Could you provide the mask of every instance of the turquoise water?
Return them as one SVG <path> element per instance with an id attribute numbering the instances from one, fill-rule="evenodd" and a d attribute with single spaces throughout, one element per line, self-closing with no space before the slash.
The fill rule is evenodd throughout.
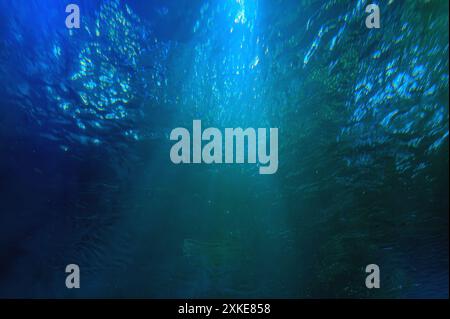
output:
<path id="1" fill-rule="evenodd" d="M 0 297 L 287 298 L 393 298 L 448 297 L 448 1 L 380 1 L 381 29 L 367 29 L 365 25 L 367 1 L 209 0 L 193 1 L 80 1 L 81 29 L 66 29 L 65 1 L 0 1 Z M 174 165 L 170 160 L 170 131 L 177 127 L 190 128 L 196 118 L 206 127 L 279 128 L 279 167 L 275 175 L 259 175 L 258 165 Z M 81 289 L 69 290 L 64 286 L 66 264 L 77 263 L 81 270 Z M 365 266 L 374 263 L 381 267 L 381 289 L 365 288 Z"/>

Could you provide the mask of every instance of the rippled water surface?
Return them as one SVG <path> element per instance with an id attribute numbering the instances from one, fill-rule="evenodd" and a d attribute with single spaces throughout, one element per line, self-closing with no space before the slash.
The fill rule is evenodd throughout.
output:
<path id="1" fill-rule="evenodd" d="M 448 135 L 449 129 L 448 0 L 380 1 L 381 29 L 367 29 L 365 8 L 371 1 L 300 0 L 128 0 L 78 1 L 81 11 L 81 29 L 66 29 L 65 0 L 0 0 L 0 297 L 236 297 L 244 298 L 397 297 L 448 297 Z M 177 127 L 191 128 L 193 119 L 200 119 L 205 127 L 277 127 L 279 131 L 279 168 L 275 175 L 259 175 L 257 165 L 174 165 L 170 160 L 170 131 Z M 64 287 L 66 264 L 79 264 L 82 274 L 82 289 L 70 290 Z M 381 267 L 381 288 L 369 290 L 365 285 L 365 266 L 374 263 Z"/>

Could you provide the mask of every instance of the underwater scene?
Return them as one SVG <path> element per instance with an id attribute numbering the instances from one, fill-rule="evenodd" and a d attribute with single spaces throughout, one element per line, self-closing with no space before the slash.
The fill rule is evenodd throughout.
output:
<path id="1" fill-rule="evenodd" d="M 445 298 L 449 296 L 449 2 L 445 0 L 23 0 L 0 0 L 0 298 Z M 227 128 L 249 129 L 240 144 L 227 139 Z M 78 287 L 68 287 L 68 265 L 75 265 L 79 273 Z M 375 265 L 378 275 L 375 286 L 368 285 L 368 265 Z M 208 132 L 215 142 L 205 146 Z M 366 11 L 374 3 L 379 10 Z"/>

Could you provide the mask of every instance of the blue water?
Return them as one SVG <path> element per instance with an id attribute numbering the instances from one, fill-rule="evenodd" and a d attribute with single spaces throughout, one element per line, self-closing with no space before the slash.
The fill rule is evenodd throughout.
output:
<path id="1" fill-rule="evenodd" d="M 77 1 L 81 11 L 81 29 L 66 28 L 65 0 L 0 0 L 0 297 L 23 297 L 264 298 L 448 298 L 448 219 L 449 168 L 448 1 L 378 1 L 381 11 L 381 29 L 367 29 L 365 8 L 371 1 L 295 0 L 109 0 Z M 259 175 L 257 165 L 174 165 L 169 159 L 171 130 L 177 127 L 191 127 L 194 118 L 211 127 L 277 127 L 279 131 L 279 168 L 275 175 Z M 74 263 L 81 267 L 81 289 L 66 289 L 64 266 Z M 381 269 L 381 289 L 365 288 L 365 266 L 374 263 Z"/>

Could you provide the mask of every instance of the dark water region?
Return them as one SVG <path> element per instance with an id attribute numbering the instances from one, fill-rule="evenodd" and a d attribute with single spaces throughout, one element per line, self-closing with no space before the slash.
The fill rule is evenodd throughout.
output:
<path id="1" fill-rule="evenodd" d="M 280 0 L 74 1 L 81 9 L 81 28 L 69 30 L 64 25 L 66 0 L 0 0 L 0 297 L 133 297 L 319 298 L 323 297 L 392 298 L 448 297 L 448 166 L 448 0 L 378 1 L 381 11 L 381 29 L 367 29 L 365 8 L 370 1 Z M 275 175 L 259 175 L 256 165 L 174 165 L 169 159 L 171 129 L 191 126 L 195 118 L 212 127 L 279 127 L 279 168 Z M 65 288 L 65 265 L 77 263 L 81 270 L 81 290 Z M 368 290 L 365 285 L 365 265 L 378 264 L 381 271 L 381 288 Z"/>

